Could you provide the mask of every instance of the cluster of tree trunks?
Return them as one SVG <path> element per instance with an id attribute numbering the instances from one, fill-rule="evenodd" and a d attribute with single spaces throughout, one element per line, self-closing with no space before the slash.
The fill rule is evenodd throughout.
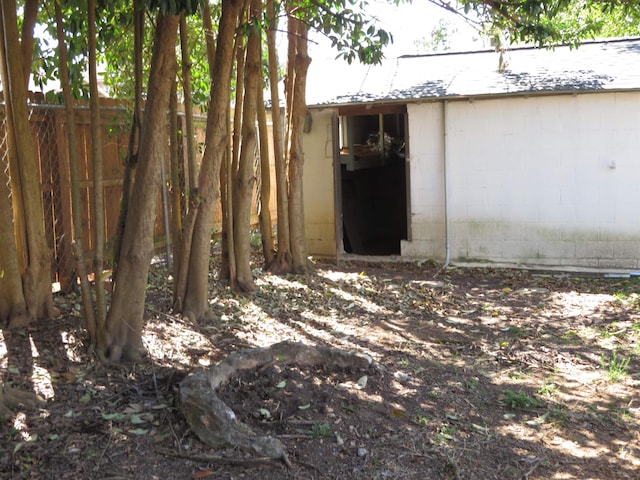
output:
<path id="1" fill-rule="evenodd" d="M 44 215 L 41 203 L 39 183 L 39 171 L 33 147 L 28 117 L 27 98 L 28 73 L 31 68 L 31 55 L 25 58 L 22 49 L 33 45 L 34 7 L 28 1 L 25 10 L 31 16 L 24 16 L 27 23 L 23 23 L 23 37 L 27 40 L 21 44 L 18 29 L 15 0 L 1 2 L 0 11 L 0 76 L 2 81 L 7 121 L 7 154 L 10 177 L 10 192 L 5 183 L 0 181 L 0 219 L 4 225 L 0 237 L 0 323 L 13 327 L 23 326 L 38 318 L 56 317 L 59 313 L 53 303 L 49 273 L 51 254 L 47 245 L 44 228 Z"/>
<path id="2" fill-rule="evenodd" d="M 257 23 L 263 4 L 257 0 L 246 5 L 241 0 L 223 0 L 217 35 L 206 35 L 212 80 L 203 157 L 197 163 L 191 129 L 187 127 L 190 173 L 187 215 L 173 230 L 179 250 L 175 250 L 175 310 L 198 322 L 208 315 L 208 284 L 214 211 L 220 192 L 221 165 L 233 157 L 224 186 L 227 219 L 225 251 L 232 253 L 225 276 L 233 288 L 249 292 L 255 288 L 251 272 L 249 237 L 251 198 L 256 182 L 253 157 L 258 143 L 256 119 L 261 126 L 261 156 L 267 157 L 266 120 L 261 92 L 261 28 Z M 140 359 L 147 272 L 153 252 L 152 231 L 167 129 L 166 116 L 176 78 L 175 46 L 178 28 L 181 24 L 183 77 L 188 80 L 189 53 L 186 44 L 187 30 L 184 13 L 161 11 L 157 16 L 144 113 L 140 115 L 141 75 L 142 10 L 134 10 L 136 94 L 119 229 L 115 244 L 113 294 L 108 312 L 102 283 L 103 277 L 104 228 L 101 179 L 101 140 L 98 128 L 93 128 L 94 216 L 96 220 L 93 267 L 96 306 L 91 294 L 82 247 L 74 249 L 85 309 L 88 332 L 100 359 L 107 363 Z M 3 2 L 1 12 L 2 44 L 2 75 L 8 115 L 10 184 L 2 183 L 0 198 L 0 220 L 15 228 L 1 230 L 0 247 L 5 254 L 0 257 L 0 322 L 19 327 L 39 318 L 51 318 L 58 314 L 53 304 L 49 279 L 50 253 L 45 241 L 38 172 L 28 122 L 26 91 L 38 1 L 30 0 L 25 3 L 22 43 L 17 32 L 16 2 Z M 307 271 L 302 225 L 301 180 L 302 156 L 298 119 L 305 114 L 304 85 L 307 64 L 305 27 L 292 19 L 294 37 L 290 54 L 300 67 L 290 68 L 287 104 L 296 108 L 289 113 L 286 134 L 280 129 L 280 109 L 275 109 L 275 138 L 279 204 L 278 255 L 274 255 L 268 204 L 260 206 L 266 264 L 275 271 Z M 76 243 L 83 244 L 78 184 L 72 97 L 62 7 L 56 2 L 55 11 L 63 95 L 68 116 L 74 234 Z M 244 98 L 235 98 L 242 106 L 238 131 L 242 139 L 231 152 L 229 116 L 232 97 L 231 76 L 237 52 L 246 67 L 235 92 L 244 92 Z M 92 123 L 99 124 L 95 44 L 96 1 L 88 2 L 90 88 Z M 275 53 L 276 3 L 268 3 L 272 24 L 267 36 L 272 83 L 277 84 L 277 57 Z M 263 172 L 262 202 L 268 202 L 268 172 Z M 208 5 L 203 11 L 205 25 L 213 31 Z M 272 101 L 279 105 L 278 88 L 272 88 Z M 189 81 L 184 81 L 185 98 L 190 98 Z M 291 242 L 290 224 L 299 244 Z M 284 157 L 284 144 L 289 144 L 288 161 Z M 242 24 L 249 25 L 244 43 Z M 261 158 L 264 170 L 269 162 Z M 176 198 L 183 193 L 174 188 Z"/>

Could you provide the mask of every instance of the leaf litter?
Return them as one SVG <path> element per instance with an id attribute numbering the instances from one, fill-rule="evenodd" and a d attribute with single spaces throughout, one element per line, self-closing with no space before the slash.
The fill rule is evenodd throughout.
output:
<path id="1" fill-rule="evenodd" d="M 7 384 L 36 391 L 47 398 L 45 407 L 4 419 L 0 449 L 0 478 L 234 478 L 493 479 L 635 479 L 640 468 L 639 426 L 640 284 L 633 279 L 480 268 L 438 270 L 434 263 L 342 262 L 339 266 L 319 261 L 310 276 L 272 276 L 255 267 L 258 290 L 250 295 L 237 295 L 212 276 L 210 305 L 216 321 L 196 326 L 171 312 L 170 280 L 160 264 L 155 264 L 148 291 L 146 324 L 143 341 L 149 355 L 141 364 L 106 369 L 89 356 L 77 294 L 57 295 L 56 300 L 66 313 L 63 318 L 41 323 L 22 332 L 2 331 L 0 365 Z M 179 383 L 192 369 L 213 365 L 235 350 L 269 345 L 284 340 L 324 345 L 367 353 L 376 361 L 369 371 L 343 371 L 328 365 L 315 369 L 270 365 L 239 373 L 217 392 L 240 419 L 258 433 L 276 435 L 288 446 L 291 467 L 230 449 L 214 450 L 195 439 L 174 404 Z"/>

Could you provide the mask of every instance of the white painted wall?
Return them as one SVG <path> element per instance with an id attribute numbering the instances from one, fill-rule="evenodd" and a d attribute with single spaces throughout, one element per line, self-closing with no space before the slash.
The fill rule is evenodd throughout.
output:
<path id="1" fill-rule="evenodd" d="M 329 256 L 336 255 L 333 158 L 332 147 L 332 117 L 335 111 L 331 109 L 314 109 L 311 113 L 313 122 L 310 133 L 303 135 L 303 149 L 305 153 L 305 159 L 303 171 L 303 199 L 305 210 L 305 231 L 307 242 L 307 250 L 310 255 Z"/>
<path id="2" fill-rule="evenodd" d="M 411 223 L 409 240 L 401 242 L 402 257 L 444 260 L 446 255 L 445 191 L 445 155 L 446 151 L 450 258 L 453 263 L 486 262 L 527 266 L 600 269 L 640 269 L 640 92 L 604 93 L 590 94 L 518 97 L 468 101 L 430 102 L 408 105 Z M 313 110 L 313 131 L 304 139 L 305 157 L 304 184 L 307 234 L 309 254 L 335 255 L 334 187 L 331 142 L 331 109 Z"/>
<path id="3" fill-rule="evenodd" d="M 449 223 L 451 258 L 454 262 L 490 262 L 545 266 L 637 269 L 640 256 L 640 93 L 599 93 L 591 94 L 448 102 L 446 106 L 446 142 L 449 194 Z M 410 106 L 409 112 L 412 191 L 412 241 L 403 245 L 403 256 L 442 258 L 445 253 L 438 251 L 439 238 L 432 233 L 442 229 L 438 199 L 445 198 L 433 183 L 432 176 L 442 176 L 442 161 L 438 162 L 437 140 L 428 132 L 438 131 L 434 104 Z"/>
<path id="4" fill-rule="evenodd" d="M 412 104 L 407 105 L 408 123 L 408 146 L 409 163 L 411 223 L 409 241 L 401 241 L 401 255 L 405 257 L 428 258 L 442 261 L 445 257 L 445 227 L 444 150 L 443 105 L 440 101 L 434 103 Z"/>

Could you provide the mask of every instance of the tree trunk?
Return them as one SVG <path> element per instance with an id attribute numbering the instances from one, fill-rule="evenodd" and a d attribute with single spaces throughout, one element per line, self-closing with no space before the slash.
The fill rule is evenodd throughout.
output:
<path id="1" fill-rule="evenodd" d="M 227 150 L 222 162 L 220 174 L 220 184 L 222 215 L 221 244 L 221 256 L 219 277 L 223 280 L 228 280 L 230 288 L 235 289 L 236 270 L 234 245 L 233 238 L 233 203 L 231 199 L 233 191 L 233 177 L 232 173 L 235 155 L 232 148 Z M 231 123 L 231 106 L 227 109 L 229 125 Z"/>
<path id="2" fill-rule="evenodd" d="M 250 262 L 250 239 L 252 194 L 254 190 L 255 176 L 253 168 L 256 148 L 256 124 L 258 96 L 257 91 L 261 86 L 261 66 L 260 29 L 255 26 L 249 30 L 246 52 L 246 61 L 244 73 L 244 95 L 241 132 L 241 145 L 233 192 L 234 244 L 236 263 L 236 289 L 243 291 L 252 291 L 256 288 L 253 279 Z M 261 4 L 260 0 L 252 0 L 249 18 L 254 19 L 260 16 Z"/>
<path id="3" fill-rule="evenodd" d="M 221 201 L 223 221 L 221 239 L 221 251 L 220 278 L 228 280 L 230 288 L 235 289 L 237 272 L 234 231 L 234 199 L 241 144 L 242 114 L 244 98 L 244 75 L 246 50 L 243 37 L 241 36 L 236 39 L 235 45 L 236 73 L 233 121 L 231 149 L 229 155 L 223 163 L 221 169 Z M 231 107 L 228 112 L 231 114 Z M 244 18 L 247 15 L 243 13 Z"/>
<path id="4" fill-rule="evenodd" d="M 143 68 L 142 63 L 142 54 L 144 34 L 144 12 L 139 2 L 134 1 L 134 46 L 132 54 L 134 61 L 134 106 L 128 146 L 127 156 L 124 163 L 125 169 L 123 180 L 120 208 L 113 249 L 113 255 L 114 271 L 117 270 L 117 264 L 120 254 L 122 240 L 132 187 L 138 156 L 139 140 L 141 125 L 142 83 Z"/>
<path id="5" fill-rule="evenodd" d="M 308 29 L 300 20 L 290 18 L 289 22 L 293 21 L 295 26 L 295 35 L 293 39 L 296 43 L 294 62 L 293 77 L 288 80 L 292 82 L 292 87 L 289 91 L 293 98 L 287 100 L 287 104 L 291 106 L 289 126 L 290 127 L 289 142 L 289 217 L 291 237 L 291 249 L 294 273 L 306 273 L 308 266 L 304 225 L 303 188 L 302 181 L 304 157 L 302 145 L 303 130 L 307 109 L 305 96 L 307 72 L 311 60 L 307 53 L 307 41 Z M 289 41 L 293 41 L 290 36 Z"/>
<path id="6" fill-rule="evenodd" d="M 9 325 L 23 325 L 28 323 L 28 316 L 23 291 L 15 237 L 13 229 L 9 227 L 13 222 L 12 218 L 11 191 L 4 175 L 0 175 L 0 224 L 8 227 L 0 229 L 0 265 L 0 328 Z"/>
<path id="7" fill-rule="evenodd" d="M 216 43 L 213 30 L 210 5 L 208 1 L 203 4 L 202 10 L 203 28 L 204 26 L 205 40 L 210 78 L 212 85 L 215 81 L 215 74 L 214 76 L 215 69 Z"/>
<path id="8" fill-rule="evenodd" d="M 19 172 L 16 168 L 15 162 L 8 161 L 12 163 L 10 178 L 0 175 L 0 223 L 4 228 L 0 229 L 0 267 L 0 326 L 4 327 L 8 325 L 25 325 L 29 323 L 29 317 L 23 289 L 19 256 L 17 245 L 16 231 L 22 234 L 24 230 L 24 223 L 22 210 L 18 208 L 19 200 L 16 189 L 10 187 L 15 184 L 19 187 Z M 3 83 L 8 77 L 6 66 L 2 14 L 0 9 L 0 31 L 2 58 L 1 70 Z M 7 139 L 8 159 L 15 158 L 15 143 L 11 134 L 12 130 L 8 124 L 9 132 Z M 6 117 L 11 118 L 10 102 L 6 101 Z M 6 168 L 3 164 L 1 169 L 4 173 Z M 3 95 L 8 96 L 6 89 Z M 19 216 L 14 215 L 17 209 Z"/>
<path id="9" fill-rule="evenodd" d="M 274 245 L 272 229 L 272 222 L 270 208 L 271 184 L 271 177 L 269 157 L 269 149 L 268 140 L 269 136 L 266 112 L 264 101 L 262 84 L 257 90 L 258 98 L 258 122 L 260 154 L 260 191 L 259 216 L 262 247 L 265 266 L 269 265 L 273 262 L 274 256 Z"/>
<path id="10" fill-rule="evenodd" d="M 28 90 L 29 81 L 33 62 L 34 28 L 37 18 L 38 6 L 39 0 L 26 0 L 24 6 L 24 11 L 22 27 L 21 44 L 21 50 L 22 54 L 25 86 Z"/>
<path id="11" fill-rule="evenodd" d="M 104 200 L 102 138 L 100 103 L 97 82 L 96 27 L 96 0 L 88 0 L 88 39 L 89 61 L 90 108 L 91 126 L 91 139 L 93 174 L 94 200 L 93 214 L 94 220 L 94 257 L 93 268 L 95 281 L 96 303 L 96 315 L 98 324 L 102 324 L 106 316 L 106 295 L 103 275 L 104 269 L 104 243 L 105 233 Z"/>
<path id="12" fill-rule="evenodd" d="M 278 88 L 279 81 L 278 74 L 278 60 L 276 44 L 277 18 L 277 2 L 270 0 L 267 7 L 270 27 L 267 31 L 267 42 L 269 62 L 269 76 L 272 110 L 272 126 L 274 157 L 274 163 L 276 182 L 277 214 L 277 251 L 275 259 L 267 268 L 272 273 L 285 273 L 290 272 L 292 268 L 290 248 L 289 222 L 288 215 L 288 202 L 287 171 L 284 153 L 284 137 Z"/>
<path id="13" fill-rule="evenodd" d="M 183 12 L 180 19 L 180 34 L 181 60 L 183 83 L 183 93 L 185 109 L 184 135 L 187 145 L 187 175 L 184 175 L 184 190 L 180 190 L 179 173 L 185 169 L 178 165 L 177 150 L 178 146 L 177 121 L 177 98 L 173 99 L 178 92 L 172 92 L 172 103 L 175 99 L 175 107 L 171 108 L 171 121 L 176 126 L 171 128 L 170 133 L 172 141 L 171 153 L 173 205 L 172 223 L 173 227 L 173 254 L 174 278 L 176 282 L 173 293 L 173 308 L 179 312 L 186 287 L 186 270 L 189 264 L 183 260 L 189 256 L 190 243 L 197 206 L 197 175 L 195 138 L 193 120 L 193 111 L 191 87 L 191 61 L 189 57 L 188 42 L 188 33 L 185 15 Z M 181 196 L 184 191 L 189 199 L 186 205 L 187 209 L 187 215 L 186 222 L 182 223 L 182 207 Z"/>
<path id="14" fill-rule="evenodd" d="M 172 205 L 171 226 L 171 232 L 173 251 L 173 279 L 178 278 L 180 270 L 180 261 L 182 257 L 183 239 L 183 228 L 182 217 L 183 213 L 182 204 L 182 193 L 180 177 L 183 170 L 180 161 L 178 151 L 179 138 L 178 129 L 178 119 L 177 112 L 178 108 L 177 93 L 177 82 L 174 80 L 171 91 L 169 114 L 170 156 L 170 188 Z M 176 299 L 175 294 L 177 290 L 174 286 L 174 303 Z"/>
<path id="15" fill-rule="evenodd" d="M 179 16 L 167 15 L 160 13 L 158 17 L 151 63 L 147 100 L 140 139 L 139 154 L 131 200 L 126 220 L 118 266 L 115 276 L 112 303 L 105 322 L 105 327 L 98 335 L 98 356 L 104 363 L 112 363 L 124 360 L 139 360 L 142 350 L 141 338 L 145 303 L 145 293 L 150 263 L 153 253 L 153 235 L 156 216 L 156 206 L 161 180 L 161 163 L 164 159 L 164 151 L 166 146 L 167 112 L 169 106 L 171 87 L 175 79 L 177 68 L 175 51 Z"/>
<path id="16" fill-rule="evenodd" d="M 24 78 L 23 61 L 19 44 L 15 1 L 8 0 L 1 2 L 0 19 L 2 26 L 2 44 L 0 49 L 2 81 L 6 105 L 8 130 L 14 147 L 9 162 L 15 165 L 10 169 L 12 178 L 12 197 L 14 203 L 14 223 L 16 213 L 23 215 L 25 230 L 20 233 L 25 242 L 16 246 L 18 260 L 21 270 L 22 288 L 28 316 L 10 316 L 8 326 L 21 326 L 24 321 L 57 316 L 60 312 L 54 307 L 51 291 L 50 253 L 46 240 L 40 190 L 40 177 L 29 124 L 27 105 L 27 94 Z M 24 259 L 24 264 L 20 266 L 20 259 Z M 19 189 L 13 188 L 19 185 Z"/>
<path id="17" fill-rule="evenodd" d="M 90 286 L 87 276 L 84 254 L 84 236 L 82 224 L 82 212 L 81 197 L 78 167 L 78 155 L 75 114 L 73 107 L 74 103 L 70 90 L 70 82 L 68 70 L 68 60 L 61 7 L 57 1 L 54 5 L 58 45 L 59 69 L 65 109 L 67 137 L 71 186 L 71 195 L 72 203 L 71 207 L 73 223 L 73 250 L 77 274 L 80 279 L 81 294 L 87 325 L 87 330 L 90 338 L 91 344 L 95 346 L 97 338 L 97 326 Z"/>
<path id="18" fill-rule="evenodd" d="M 197 182 L 196 150 L 193 120 L 193 108 L 191 82 L 191 61 L 189 57 L 187 25 L 185 15 L 183 12 L 180 18 L 180 32 L 181 60 L 183 87 L 183 93 L 185 113 L 185 134 L 187 146 L 188 172 L 188 191 L 191 192 L 195 189 Z"/>
<path id="19" fill-rule="evenodd" d="M 177 312 L 184 312 L 184 303 L 187 290 L 187 283 L 189 275 L 189 269 L 193 235 L 200 202 L 199 193 L 197 189 L 198 185 L 194 184 L 189 194 L 189 199 L 188 212 L 183 223 L 181 248 L 179 253 L 180 257 L 175 263 L 180 266 L 176 271 L 174 290 L 173 309 Z M 202 13 L 203 23 L 206 37 L 207 57 L 210 77 L 212 86 L 215 82 L 216 74 L 217 70 L 215 66 L 216 57 L 210 6 L 208 2 L 204 2 Z M 212 125 L 208 120 L 206 138 L 210 138 L 209 129 Z"/>
<path id="20" fill-rule="evenodd" d="M 218 183 L 221 163 L 229 144 L 229 128 L 227 114 L 230 98 L 231 71 L 233 63 L 234 41 L 239 14 L 242 4 L 242 0 L 222 0 L 222 13 L 218 34 L 214 75 L 215 79 L 211 89 L 211 98 L 207 124 L 207 136 L 198 181 L 201 202 L 198 209 L 194 228 L 186 289 L 182 313 L 195 320 L 203 319 L 208 309 L 208 277 L 215 204 L 219 194 L 219 187 Z"/>

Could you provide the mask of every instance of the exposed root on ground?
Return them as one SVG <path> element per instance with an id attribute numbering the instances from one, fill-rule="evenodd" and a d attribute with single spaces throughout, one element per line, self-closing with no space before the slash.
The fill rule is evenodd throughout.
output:
<path id="1" fill-rule="evenodd" d="M 330 365 L 340 368 L 365 369 L 372 365 L 372 359 L 367 356 L 342 350 L 284 341 L 265 348 L 249 349 L 233 353 L 211 369 L 196 371 L 180 383 L 180 407 L 192 430 L 201 441 L 213 447 L 223 447 L 232 446 L 252 451 L 259 455 L 274 458 L 278 458 L 289 464 L 285 448 L 281 441 L 273 437 L 256 435 L 248 426 L 237 420 L 235 413 L 217 397 L 215 392 L 218 387 L 240 371 L 271 364 L 285 365 L 294 364 L 307 367 L 311 366 Z"/>

